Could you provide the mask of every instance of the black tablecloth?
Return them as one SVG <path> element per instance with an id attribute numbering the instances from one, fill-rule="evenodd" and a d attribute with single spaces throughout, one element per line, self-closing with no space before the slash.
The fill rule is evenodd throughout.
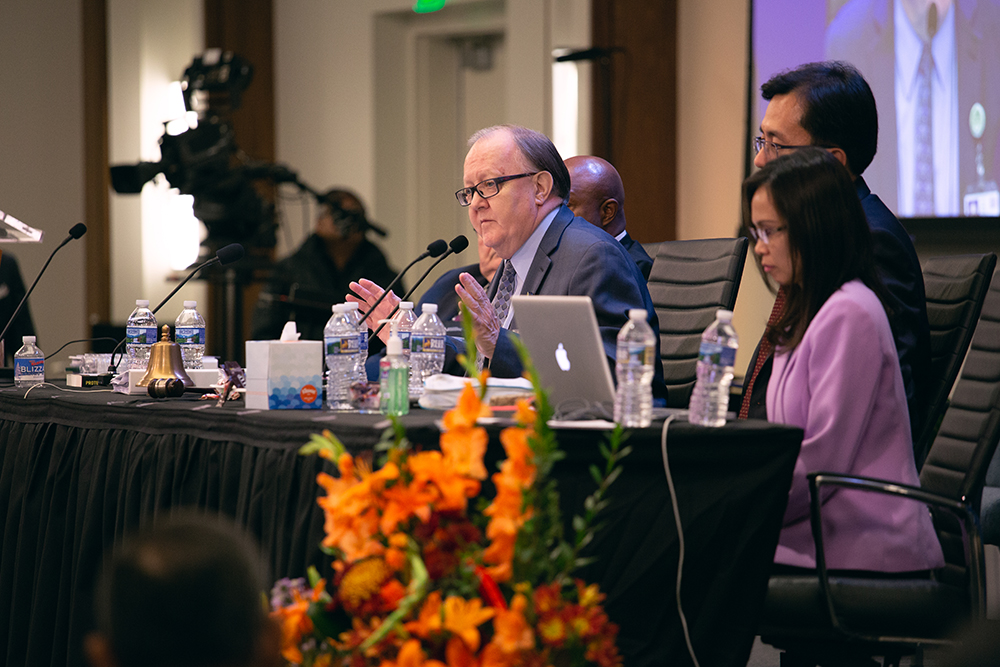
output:
<path id="1" fill-rule="evenodd" d="M 0 390 L 0 659 L 6 665 L 83 665 L 80 643 L 91 622 L 91 588 L 104 551 L 142 523 L 186 506 L 227 514 L 255 534 L 270 562 L 272 577 L 302 576 L 310 563 L 323 568 L 329 563 L 317 547 L 323 530 L 315 474 L 332 466 L 317 457 L 300 457 L 295 451 L 314 433 L 329 427 L 353 452 L 370 449 L 386 425 L 380 416 L 305 411 L 260 412 L 184 399 L 161 401 L 100 392 L 68 393 L 45 388 Z M 668 446 L 686 543 L 682 601 L 698 657 L 702 665 L 743 665 L 748 658 L 802 431 L 760 422 L 743 422 L 712 430 L 677 422 L 670 427 Z M 600 558 L 582 574 L 608 592 L 607 612 L 621 627 L 619 644 L 628 665 L 689 665 L 673 598 L 679 545 L 660 457 L 659 427 L 633 431 L 629 443 L 635 447 L 613 489 L 606 527 L 588 551 Z M 587 467 L 602 462 L 596 446 L 605 436 L 598 431 L 559 430 L 559 441 L 567 457 L 555 467 L 565 520 L 581 511 L 583 498 L 594 489 Z M 417 410 L 402 420 L 412 441 L 426 445 L 436 443 L 438 413 Z M 491 427 L 490 459 L 499 459 L 498 427 Z"/>

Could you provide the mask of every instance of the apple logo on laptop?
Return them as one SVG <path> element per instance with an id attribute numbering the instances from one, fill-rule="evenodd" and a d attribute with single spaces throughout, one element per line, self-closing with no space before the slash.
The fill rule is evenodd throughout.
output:
<path id="1" fill-rule="evenodd" d="M 559 343 L 555 352 L 555 357 L 559 368 L 563 371 L 570 371 L 571 365 L 567 352 L 562 343 Z"/>

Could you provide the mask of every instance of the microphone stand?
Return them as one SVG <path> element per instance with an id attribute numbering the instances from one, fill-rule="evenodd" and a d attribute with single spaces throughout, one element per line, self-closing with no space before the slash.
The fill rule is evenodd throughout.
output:
<path id="1" fill-rule="evenodd" d="M 5 359 L 4 338 L 6 334 L 18 316 L 30 295 L 57 252 L 71 241 L 81 237 L 86 231 L 86 226 L 81 223 L 79 223 L 70 230 L 70 234 L 63 240 L 61 244 L 54 249 L 31 285 L 25 293 L 17 307 L 0 334 L 0 363 Z"/>
<path id="2" fill-rule="evenodd" d="M 434 262 L 416 282 L 406 294 L 402 297 L 401 301 L 407 301 L 412 294 L 419 285 L 430 273 L 435 267 L 454 252 L 450 248 L 447 252 Z M 399 310 L 398 304 L 373 333 L 372 336 L 377 337 L 380 332 Z"/>

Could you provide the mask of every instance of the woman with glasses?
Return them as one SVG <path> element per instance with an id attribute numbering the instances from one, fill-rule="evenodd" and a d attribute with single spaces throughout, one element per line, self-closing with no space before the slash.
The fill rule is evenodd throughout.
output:
<path id="1" fill-rule="evenodd" d="M 807 473 L 815 471 L 837 472 L 918 485 L 905 392 L 889 320 L 883 307 L 885 291 L 876 273 L 870 230 L 848 171 L 824 149 L 809 146 L 773 160 L 744 182 L 743 218 L 756 242 L 753 248 L 765 272 L 786 291 L 785 311 L 765 335 L 775 347 L 773 369 L 767 392 L 767 419 L 803 428 L 804 437 L 794 474 L 775 562 L 790 569 L 816 567 L 815 546 L 810 524 Z M 942 552 L 926 508 L 918 503 L 882 495 L 842 489 L 824 492 L 822 500 L 826 563 L 832 569 L 895 572 L 926 571 L 943 565 Z"/>

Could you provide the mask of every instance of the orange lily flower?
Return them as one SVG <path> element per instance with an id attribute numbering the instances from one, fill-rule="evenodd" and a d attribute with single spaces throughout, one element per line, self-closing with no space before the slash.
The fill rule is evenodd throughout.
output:
<path id="1" fill-rule="evenodd" d="M 444 602 L 444 628 L 460 638 L 472 652 L 478 651 L 480 643 L 480 635 L 478 627 L 495 615 L 496 610 L 490 607 L 483 608 L 481 599 L 477 598 L 468 601 L 458 596 L 449 596 Z"/>

